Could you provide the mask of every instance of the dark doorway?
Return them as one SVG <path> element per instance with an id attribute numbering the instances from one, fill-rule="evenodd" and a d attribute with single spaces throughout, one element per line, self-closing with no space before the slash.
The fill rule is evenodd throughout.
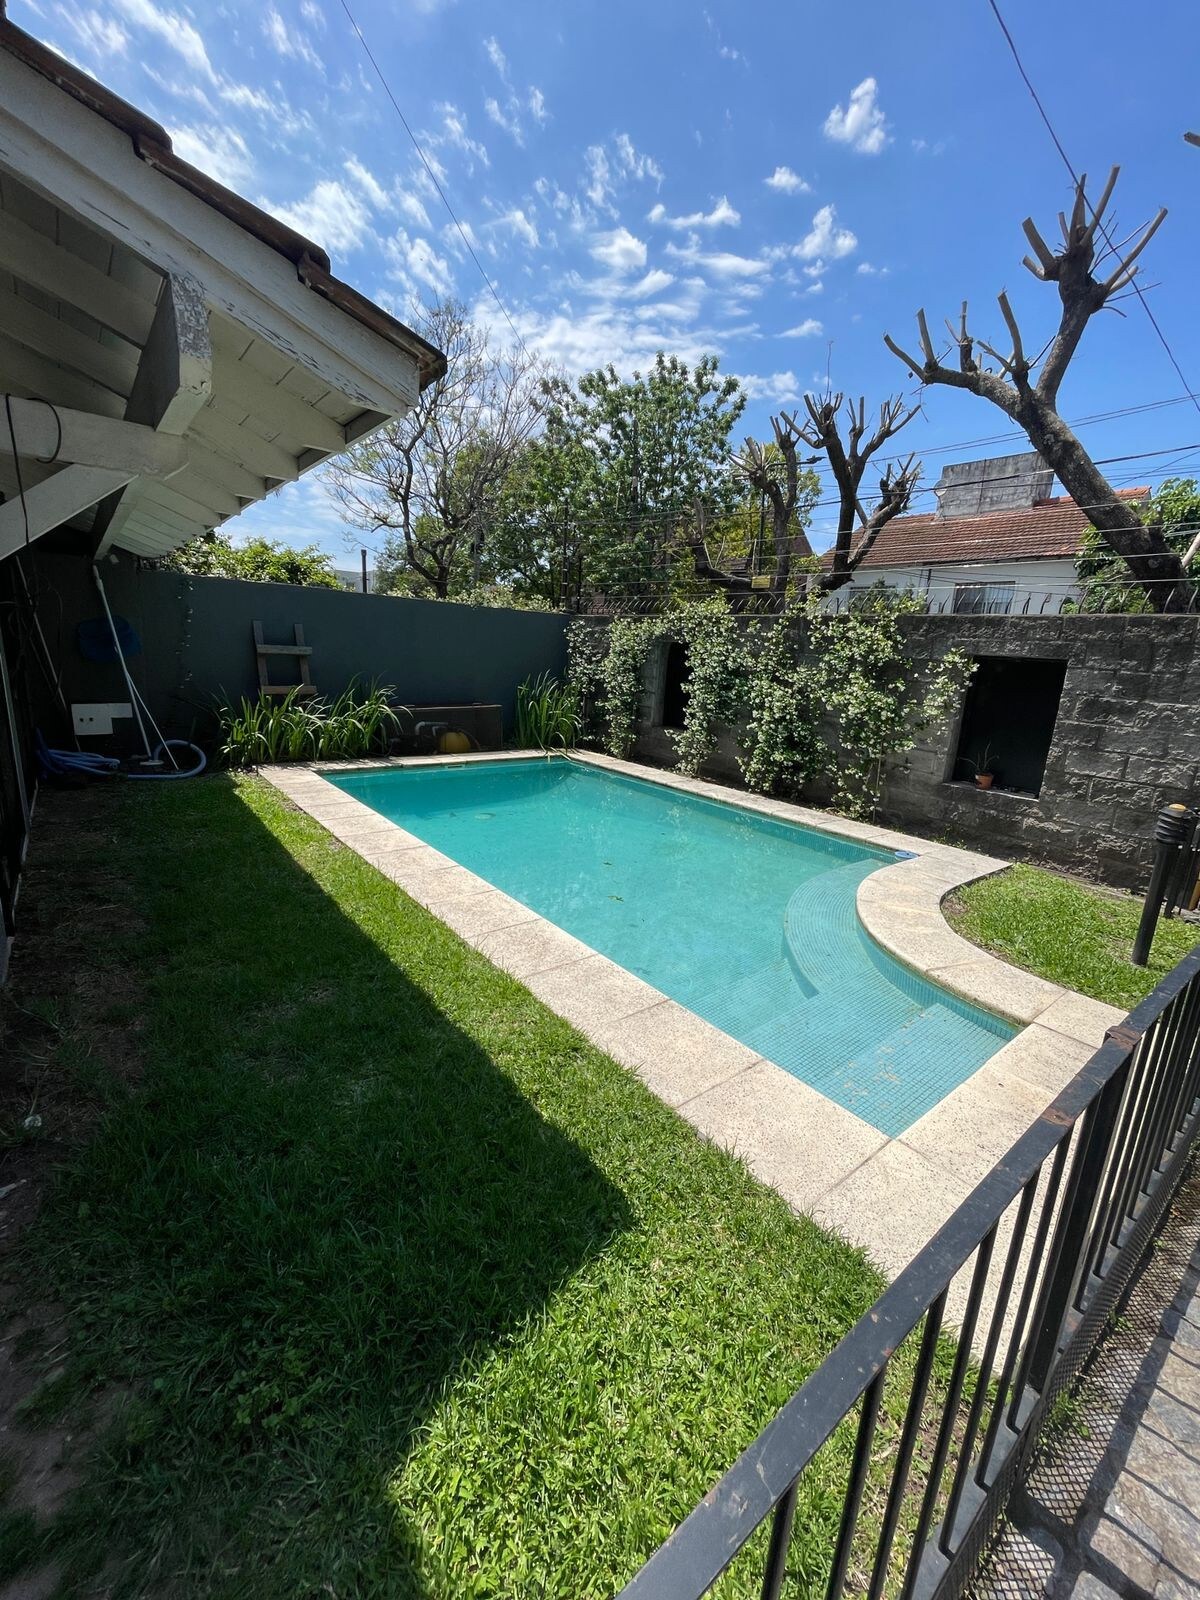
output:
<path id="1" fill-rule="evenodd" d="M 662 725 L 667 728 L 682 728 L 687 704 L 686 678 L 688 671 L 688 654 L 686 645 L 679 641 L 672 641 L 668 646 L 664 671 Z"/>
<path id="2" fill-rule="evenodd" d="M 966 697 L 952 780 L 973 781 L 977 769 L 994 773 L 994 786 L 1035 796 L 1039 795 L 1065 677 L 1066 661 L 982 656 L 978 661 Z"/>

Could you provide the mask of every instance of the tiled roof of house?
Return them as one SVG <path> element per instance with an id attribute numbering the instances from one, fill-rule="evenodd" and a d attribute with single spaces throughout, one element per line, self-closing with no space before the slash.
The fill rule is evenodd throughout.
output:
<path id="1" fill-rule="evenodd" d="M 1068 495 L 1034 502 L 1032 506 L 1010 508 L 970 517 L 942 517 L 933 512 L 897 517 L 888 523 L 863 561 L 860 570 L 895 567 L 1075 557 L 1090 521 Z M 1118 489 L 1119 499 L 1137 502 L 1149 497 L 1149 487 Z M 829 551 L 822 559 L 827 565 L 831 558 Z"/>

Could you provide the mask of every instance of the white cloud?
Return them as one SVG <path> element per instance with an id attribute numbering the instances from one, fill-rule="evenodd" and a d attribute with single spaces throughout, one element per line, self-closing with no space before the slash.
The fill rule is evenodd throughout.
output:
<path id="1" fill-rule="evenodd" d="M 304 199 L 291 206 L 270 208 L 279 219 L 331 252 L 346 252 L 357 248 L 367 236 L 370 220 L 369 206 L 361 193 L 336 180 L 326 179 L 318 182 Z"/>
<path id="2" fill-rule="evenodd" d="M 672 284 L 675 280 L 672 274 L 656 268 L 649 271 L 636 283 L 630 287 L 628 292 L 631 297 L 642 298 L 658 293 Z"/>
<path id="3" fill-rule="evenodd" d="M 646 266 L 647 250 L 645 243 L 637 238 L 626 227 L 619 227 L 609 232 L 596 235 L 591 247 L 591 253 L 593 257 L 616 272 L 623 272 Z"/>
<path id="4" fill-rule="evenodd" d="M 127 21 L 154 34 L 180 55 L 187 64 L 211 82 L 217 82 L 217 75 L 209 59 L 202 36 L 184 16 L 157 8 L 151 0 L 114 0 L 116 8 Z"/>
<path id="5" fill-rule="evenodd" d="M 807 269 L 813 277 L 819 275 L 826 258 L 836 259 L 851 254 L 857 247 L 857 236 L 850 230 L 836 226 L 836 209 L 830 204 L 820 208 L 813 217 L 813 225 L 810 231 L 798 245 L 794 247 L 793 254 L 803 260 L 814 263 L 814 267 Z"/>
<path id="6" fill-rule="evenodd" d="M 300 9 L 301 14 L 307 22 L 319 31 L 324 31 L 326 24 L 325 14 L 317 0 L 301 0 Z"/>
<path id="7" fill-rule="evenodd" d="M 172 130 L 172 144 L 175 152 L 184 160 L 201 169 L 227 187 L 243 193 L 253 182 L 255 169 L 252 155 L 243 138 L 232 128 L 213 125 L 198 125 Z"/>
<path id="8" fill-rule="evenodd" d="M 513 234 L 531 248 L 537 248 L 540 243 L 539 235 L 536 227 L 522 208 L 514 207 L 495 219 L 489 226 L 496 227 L 507 227 Z"/>
<path id="9" fill-rule="evenodd" d="M 522 127 L 516 115 L 507 115 L 494 97 L 486 97 L 484 104 L 485 111 L 490 120 L 510 136 L 519 147 L 524 145 L 524 137 Z"/>
<path id="10" fill-rule="evenodd" d="M 863 80 L 852 90 L 846 107 L 837 104 L 829 114 L 823 126 L 824 135 L 832 140 L 847 144 L 860 153 L 873 155 L 881 152 L 890 140 L 886 119 L 877 102 L 877 81 L 872 75 Z"/>
<path id="11" fill-rule="evenodd" d="M 496 38 L 492 36 L 484 40 L 484 47 L 492 64 L 503 80 L 507 83 L 509 79 L 509 71 L 507 59 Z"/>
<path id="12" fill-rule="evenodd" d="M 740 214 L 731 204 L 726 196 L 722 195 L 715 203 L 710 213 L 696 212 L 686 215 L 673 217 L 667 214 L 665 206 L 660 203 L 655 205 L 648 215 L 648 220 L 677 230 L 692 229 L 698 227 L 737 226 L 741 220 Z"/>
<path id="13" fill-rule="evenodd" d="M 280 54 L 291 59 L 302 61 L 317 70 L 323 72 L 323 63 L 305 34 L 301 30 L 289 27 L 275 6 L 268 5 L 263 22 L 263 31 L 273 48 Z"/>
<path id="14" fill-rule="evenodd" d="M 546 108 L 545 98 L 541 90 L 535 86 L 528 91 L 528 108 L 535 121 L 540 125 L 544 124 L 549 118 L 549 113 Z"/>
<path id="15" fill-rule="evenodd" d="M 427 209 L 417 194 L 404 189 L 397 189 L 394 196 L 395 204 L 400 213 L 418 228 L 430 229 L 432 225 Z"/>
<path id="16" fill-rule="evenodd" d="M 589 201 L 596 207 L 606 207 L 612 192 L 611 171 L 607 156 L 602 146 L 593 144 L 585 152 L 585 163 L 587 178 L 585 193 Z"/>
<path id="17" fill-rule="evenodd" d="M 878 267 L 867 261 L 859 262 L 856 270 L 857 274 L 863 276 L 876 276 L 883 277 L 888 275 L 890 270 L 887 266 Z"/>
<path id="18" fill-rule="evenodd" d="M 625 173 L 639 180 L 652 179 L 660 185 L 665 175 L 662 169 L 654 159 L 636 150 L 629 135 L 621 132 L 616 138 L 615 142 L 620 168 Z"/>
<path id="19" fill-rule="evenodd" d="M 777 404 L 799 399 L 801 394 L 800 386 L 794 372 L 788 371 L 765 375 L 739 375 L 739 382 L 750 400 L 765 400 Z"/>
<path id="20" fill-rule="evenodd" d="M 435 141 L 456 148 L 468 157 L 468 175 L 473 172 L 473 161 L 478 160 L 485 168 L 490 166 L 490 158 L 485 146 L 468 134 L 465 115 L 452 103 L 444 102 L 435 107 L 442 118 L 442 132 L 435 136 Z"/>
<path id="21" fill-rule="evenodd" d="M 786 165 L 778 165 L 772 175 L 763 180 L 766 186 L 778 192 L 792 194 L 811 193 L 811 185 Z"/>
<path id="22" fill-rule="evenodd" d="M 374 208 L 383 209 L 389 205 L 389 197 L 386 191 L 374 176 L 357 158 L 352 156 L 344 164 L 345 171 L 354 182 Z"/>
<path id="23" fill-rule="evenodd" d="M 114 18 L 106 17 L 94 9 L 83 9 L 74 11 L 60 5 L 56 8 L 58 14 L 75 34 L 82 48 L 96 55 L 105 56 L 125 53 L 129 42 L 129 36 L 125 28 Z"/>
<path id="24" fill-rule="evenodd" d="M 386 242 L 384 252 L 392 275 L 415 292 L 420 285 L 436 294 L 446 294 L 453 286 L 453 273 L 447 260 L 438 254 L 428 240 L 421 237 L 413 238 L 402 228 Z"/>
<path id="25" fill-rule="evenodd" d="M 693 236 L 684 248 L 670 243 L 665 246 L 666 253 L 697 268 L 707 271 L 718 277 L 729 279 L 743 279 L 755 277 L 767 271 L 770 263 L 761 258 L 751 258 L 728 252 L 707 252 L 702 250 L 698 238 Z"/>
<path id="26" fill-rule="evenodd" d="M 820 336 L 824 332 L 822 322 L 809 317 L 797 325 L 783 332 L 779 337 L 790 338 L 800 338 Z"/>
<path id="27" fill-rule="evenodd" d="M 645 367 L 659 350 L 668 349 L 692 365 L 706 354 L 720 353 L 723 338 L 716 329 L 693 326 L 697 305 L 686 301 L 677 320 L 673 315 L 674 306 L 656 304 L 625 307 L 606 300 L 585 311 L 566 304 L 551 311 L 520 310 L 512 314 L 526 346 L 573 376 L 612 363 L 623 375 Z M 486 326 L 495 326 L 499 339 L 512 338 L 495 305 L 482 298 L 473 309 L 473 316 Z"/>

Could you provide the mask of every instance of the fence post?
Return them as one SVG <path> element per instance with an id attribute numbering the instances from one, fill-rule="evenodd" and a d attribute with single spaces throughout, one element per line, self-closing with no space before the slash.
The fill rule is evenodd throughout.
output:
<path id="1" fill-rule="evenodd" d="M 1027 1370 L 1027 1381 L 1039 1394 L 1043 1392 L 1057 1352 L 1060 1333 L 1076 1275 L 1085 1252 L 1083 1247 L 1111 1145 L 1115 1122 L 1129 1072 L 1128 1056 L 1123 1068 L 1113 1074 L 1097 1099 L 1081 1145 L 1052 1245 L 1030 1330 L 1034 1342 Z M 1036 1271 L 1037 1262 L 1030 1264 L 1030 1271 Z"/>
<path id="2" fill-rule="evenodd" d="M 1156 855 L 1131 958 L 1132 965 L 1147 966 L 1155 930 L 1168 882 L 1194 827 L 1195 817 L 1186 805 L 1175 803 L 1161 809 L 1155 824 Z"/>

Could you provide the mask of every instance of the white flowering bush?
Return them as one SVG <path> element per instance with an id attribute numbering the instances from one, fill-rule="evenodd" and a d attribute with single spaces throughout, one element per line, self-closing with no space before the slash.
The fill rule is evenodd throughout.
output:
<path id="1" fill-rule="evenodd" d="M 820 705 L 815 667 L 801 659 L 797 645 L 794 608 L 758 634 L 759 649 L 747 665 L 746 707 L 748 719 L 739 766 L 748 789 L 765 794 L 797 793 L 830 762 L 830 750 L 819 729 Z"/>
<path id="2" fill-rule="evenodd" d="M 880 589 L 867 592 L 848 612 L 833 614 L 810 606 L 807 616 L 808 647 L 815 661 L 817 703 L 826 707 L 836 730 L 839 758 L 834 778 L 833 805 L 851 817 L 870 818 L 878 808 L 883 793 L 886 760 L 912 748 L 918 734 L 950 717 L 974 667 L 962 652 L 950 651 L 924 673 L 919 673 L 902 637 L 900 618 L 925 610 L 921 597 Z"/>
<path id="3" fill-rule="evenodd" d="M 852 817 L 870 818 L 881 802 L 888 760 L 911 749 L 918 735 L 952 715 L 973 667 L 961 652 L 951 652 L 920 673 L 902 638 L 901 618 L 924 610 L 921 598 L 881 589 L 868 591 L 849 612 L 827 613 L 816 600 L 797 602 L 775 621 L 751 631 L 738 624 L 723 596 L 688 605 L 659 618 L 615 618 L 606 631 L 584 621 L 573 624 L 568 634 L 568 678 L 590 714 L 590 732 L 614 757 L 627 758 L 636 740 L 648 653 L 658 642 L 680 641 L 687 649 L 684 726 L 671 732 L 679 771 L 694 776 L 715 748 L 719 728 L 748 715 L 739 765 L 747 787 L 758 792 L 797 794 L 823 771 L 832 774 L 834 808 Z"/>

